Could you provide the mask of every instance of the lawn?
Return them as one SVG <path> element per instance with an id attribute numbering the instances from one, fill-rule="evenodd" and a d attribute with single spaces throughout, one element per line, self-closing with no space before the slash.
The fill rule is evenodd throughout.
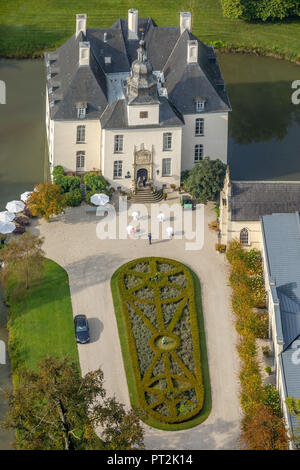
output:
<path id="1" fill-rule="evenodd" d="M 211 396 L 202 308 L 200 284 L 196 275 L 185 266 L 176 261 L 162 258 L 140 258 L 124 265 L 114 273 L 111 283 L 112 291 L 131 403 L 146 412 L 145 422 L 154 427 L 165 430 L 174 430 L 187 429 L 199 424 L 207 418 L 211 409 Z"/>
<path id="2" fill-rule="evenodd" d="M 39 360 L 49 356 L 63 357 L 68 356 L 80 367 L 74 331 L 68 276 L 63 268 L 49 259 L 44 260 L 44 275 L 43 280 L 32 287 L 21 300 L 11 303 L 8 326 L 9 330 L 9 347 L 10 359 L 12 364 L 14 383 L 18 380 L 18 369 L 25 367 L 36 371 Z"/>
<path id="3" fill-rule="evenodd" d="M 193 32 L 206 43 L 213 43 L 217 41 L 223 41 L 226 45 L 243 50 L 253 49 L 260 53 L 278 54 L 294 60 L 300 60 L 300 20 L 295 19 L 284 22 L 262 24 L 264 23 L 249 24 L 242 21 L 223 18 L 220 0 L 156 0 L 151 3 L 141 0 L 89 0 L 84 2 L 77 0 L 16 0 L 12 1 L 0 0 L 0 56 L 22 57 L 40 55 L 43 50 L 56 48 L 75 32 L 75 13 L 84 13 L 88 14 L 88 28 L 95 28 L 108 27 L 118 18 L 127 16 L 127 10 L 132 7 L 138 8 L 140 16 L 151 16 L 159 26 L 177 26 L 179 22 L 179 11 L 193 9 L 194 23 Z"/>

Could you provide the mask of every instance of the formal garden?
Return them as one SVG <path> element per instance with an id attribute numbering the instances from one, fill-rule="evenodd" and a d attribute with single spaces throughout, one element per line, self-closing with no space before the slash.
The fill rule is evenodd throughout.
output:
<path id="1" fill-rule="evenodd" d="M 197 425 L 206 419 L 211 409 L 211 400 L 205 338 L 201 304 L 200 281 L 189 268 L 174 260 L 153 257 L 134 260 L 119 268 L 113 275 L 111 284 L 122 350 L 132 406 L 142 409 L 145 414 L 145 422 L 154 427 L 169 430 L 185 429 Z"/>

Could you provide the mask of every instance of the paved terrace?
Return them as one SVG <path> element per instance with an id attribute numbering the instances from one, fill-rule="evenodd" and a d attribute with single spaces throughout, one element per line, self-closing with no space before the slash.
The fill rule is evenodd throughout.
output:
<path id="1" fill-rule="evenodd" d="M 61 265 L 68 271 L 74 316 L 80 313 L 86 314 L 89 319 L 91 335 L 91 343 L 87 345 L 79 345 L 79 356 L 83 374 L 101 367 L 104 373 L 107 393 L 115 396 L 119 401 L 129 406 L 129 397 L 110 287 L 111 276 L 118 267 L 130 260 L 146 256 L 160 256 L 173 258 L 186 264 L 198 275 L 201 285 L 212 394 L 212 412 L 204 423 L 189 430 L 173 432 L 159 430 L 146 426 L 145 441 L 147 449 L 238 449 L 240 413 L 238 394 L 238 360 L 236 350 L 237 337 L 235 332 L 230 304 L 230 289 L 228 285 L 228 269 L 224 256 L 215 252 L 216 234 L 208 230 L 207 224 L 216 217 L 211 205 L 205 206 L 205 245 L 201 251 L 185 251 L 185 240 L 154 240 L 150 247 L 147 239 L 107 240 L 99 240 L 96 236 L 96 227 L 100 217 L 85 212 L 86 205 L 76 208 L 68 209 L 64 215 L 55 219 L 48 223 L 40 219 L 36 221 L 32 229 L 34 233 L 45 237 L 44 248 L 47 256 Z M 169 204 L 177 201 L 174 197 L 170 194 Z"/>

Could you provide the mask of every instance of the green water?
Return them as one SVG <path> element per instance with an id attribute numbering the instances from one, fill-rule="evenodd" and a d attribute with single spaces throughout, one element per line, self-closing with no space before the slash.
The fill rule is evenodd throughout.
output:
<path id="1" fill-rule="evenodd" d="M 6 105 L 0 104 L 0 210 L 4 209 L 7 201 L 14 199 L 19 199 L 21 193 L 32 189 L 34 184 L 43 181 L 45 176 L 45 148 L 44 103 L 45 77 L 43 61 L 25 60 L 6 60 L 0 59 L 0 79 L 6 82 Z"/>
<path id="2" fill-rule="evenodd" d="M 300 79 L 300 67 L 284 61 L 267 58 L 243 55 L 225 54 L 219 56 L 219 61 L 226 83 L 233 110 L 229 118 L 229 138 L 228 157 L 232 178 L 247 180 L 266 180 L 270 179 L 293 180 L 300 180 L 300 105 L 296 106 L 291 102 L 292 89 L 290 84 L 296 79 Z"/>

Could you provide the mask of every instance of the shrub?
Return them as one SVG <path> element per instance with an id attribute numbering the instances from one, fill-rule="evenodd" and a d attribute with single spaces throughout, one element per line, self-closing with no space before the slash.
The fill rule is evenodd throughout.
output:
<path id="1" fill-rule="evenodd" d="M 76 189 L 70 191 L 66 193 L 65 194 L 65 198 L 67 206 L 75 207 L 80 205 L 82 200 L 82 196 L 80 188 L 76 188 Z"/>
<path id="2" fill-rule="evenodd" d="M 219 231 L 219 224 L 218 220 L 216 220 L 212 222 L 208 224 L 208 225 L 210 229 L 215 231 Z"/>
<path id="3" fill-rule="evenodd" d="M 175 261 L 162 258 L 142 258 L 128 263 L 117 271 L 118 298 L 122 306 L 122 316 L 125 324 L 126 342 L 129 348 L 131 362 L 137 387 L 139 407 L 145 410 L 147 416 L 159 423 L 173 424 L 185 422 L 198 415 L 204 404 L 204 390 L 202 378 L 198 324 L 194 295 L 194 281 L 188 269 L 183 265 Z"/>
<path id="4" fill-rule="evenodd" d="M 108 194 L 108 188 L 109 184 L 107 180 L 101 175 L 98 175 L 94 173 L 88 173 L 84 175 L 84 183 L 86 184 L 87 188 L 88 191 L 92 191 L 94 193 L 93 194 L 98 192 Z"/>
<path id="5" fill-rule="evenodd" d="M 282 19 L 293 16 L 300 15 L 299 0 L 221 0 L 224 16 L 230 18 L 240 18 L 248 21 L 257 20 L 265 21 L 270 20 Z"/>
<path id="6" fill-rule="evenodd" d="M 200 203 L 206 204 L 208 200 L 216 200 L 223 186 L 226 168 L 226 165 L 218 159 L 211 161 L 209 157 L 205 157 L 204 159 L 195 165 L 189 173 L 189 175 L 184 182 L 184 187 L 188 193 Z"/>

